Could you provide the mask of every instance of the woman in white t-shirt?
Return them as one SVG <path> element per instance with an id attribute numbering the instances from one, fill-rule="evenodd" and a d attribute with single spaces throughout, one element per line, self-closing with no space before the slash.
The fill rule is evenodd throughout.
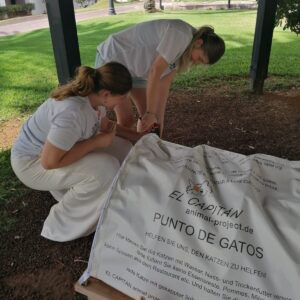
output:
<path id="1" fill-rule="evenodd" d="M 163 126 L 165 109 L 170 87 L 176 73 L 188 70 L 190 66 L 200 64 L 213 64 L 219 60 L 224 53 L 225 49 L 225 45 L 223 39 L 216 35 L 213 28 L 209 26 L 201 27 L 197 29 L 182 20 L 166 19 L 160 19 L 141 23 L 117 33 L 111 35 L 102 43 L 97 47 L 96 60 L 95 66 L 97 67 L 110 61 L 116 61 L 121 63 L 128 68 L 133 78 L 133 88 L 131 91 L 131 98 L 137 109 L 140 119 L 138 123 L 138 131 L 147 131 L 151 129 L 155 123 L 159 124 L 161 134 Z M 128 100 L 115 108 L 118 123 L 128 127 L 132 126 L 135 122 L 130 101 Z"/>
<path id="2" fill-rule="evenodd" d="M 124 131 L 112 121 L 105 116 L 105 108 L 111 109 L 125 101 L 132 86 L 132 78 L 126 67 L 115 61 L 104 65 L 97 69 L 84 66 L 79 67 L 77 74 L 73 80 L 66 84 L 55 89 L 50 96 L 24 124 L 12 148 L 11 155 L 12 168 L 19 179 L 27 186 L 33 189 L 45 191 L 50 191 L 58 203 L 53 206 L 44 224 L 42 231 L 42 236 L 55 241 L 66 241 L 87 235 L 94 231 L 100 212 L 100 206 L 104 203 L 109 187 L 119 168 L 122 161 L 129 151 L 132 145 L 128 140 L 114 136 L 118 135 L 135 140 L 141 136 L 135 131 Z"/>

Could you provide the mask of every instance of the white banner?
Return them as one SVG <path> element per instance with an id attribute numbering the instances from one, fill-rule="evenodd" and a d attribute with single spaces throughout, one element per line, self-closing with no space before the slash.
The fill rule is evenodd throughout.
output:
<path id="1" fill-rule="evenodd" d="M 194 148 L 190 148 L 160 140 L 156 135 L 150 134 L 140 140 L 130 152 L 112 186 L 111 193 L 101 216 L 95 235 L 88 268 L 81 280 L 93 275 L 115 288 L 136 299 L 143 295 L 148 299 L 163 300 L 168 299 L 203 300 L 218 299 L 232 300 L 247 299 L 266 300 L 270 299 L 285 300 L 298 300 L 300 293 L 300 161 L 294 162 L 262 154 L 246 156 L 202 145 Z"/>

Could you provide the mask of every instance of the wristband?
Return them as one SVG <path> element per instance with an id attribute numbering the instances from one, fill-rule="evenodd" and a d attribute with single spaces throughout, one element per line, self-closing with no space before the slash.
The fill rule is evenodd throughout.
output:
<path id="1" fill-rule="evenodd" d="M 160 125 L 158 123 L 154 123 L 150 131 L 150 133 L 154 133 L 158 135 L 160 138 Z"/>
<path id="2" fill-rule="evenodd" d="M 141 120 L 142 120 L 143 117 L 148 114 L 153 115 L 157 120 L 157 117 L 155 113 L 147 111 L 143 116 L 139 116 L 138 119 Z"/>

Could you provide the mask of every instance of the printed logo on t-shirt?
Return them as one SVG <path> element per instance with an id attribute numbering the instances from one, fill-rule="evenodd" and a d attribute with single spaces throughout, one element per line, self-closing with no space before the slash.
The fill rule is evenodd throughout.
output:
<path id="1" fill-rule="evenodd" d="M 98 132 L 100 128 L 100 126 L 99 122 L 96 122 L 93 127 L 92 130 L 92 136 L 95 136 Z"/>
<path id="2" fill-rule="evenodd" d="M 171 70 L 175 69 L 176 65 L 176 63 L 172 63 L 170 64 L 169 65 L 169 69 Z"/>

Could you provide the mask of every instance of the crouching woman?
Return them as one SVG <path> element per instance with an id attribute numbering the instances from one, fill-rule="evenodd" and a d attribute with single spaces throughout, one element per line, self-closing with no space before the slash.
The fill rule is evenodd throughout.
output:
<path id="1" fill-rule="evenodd" d="M 92 233 L 95 229 L 99 216 L 99 209 L 105 200 L 110 185 L 120 166 L 121 162 L 131 148 L 131 143 L 125 139 L 116 137 L 116 127 L 114 122 L 109 120 L 102 114 L 99 107 L 111 109 L 125 101 L 132 86 L 131 76 L 127 69 L 119 63 L 112 62 L 104 65 L 97 69 L 84 66 L 79 67 L 75 78 L 70 82 L 55 89 L 51 95 L 24 124 L 12 148 L 11 160 L 12 168 L 19 179 L 27 186 L 33 189 L 50 192 L 58 202 L 52 206 L 49 214 L 44 223 L 41 235 L 46 238 L 56 241 L 69 241 Z"/>

